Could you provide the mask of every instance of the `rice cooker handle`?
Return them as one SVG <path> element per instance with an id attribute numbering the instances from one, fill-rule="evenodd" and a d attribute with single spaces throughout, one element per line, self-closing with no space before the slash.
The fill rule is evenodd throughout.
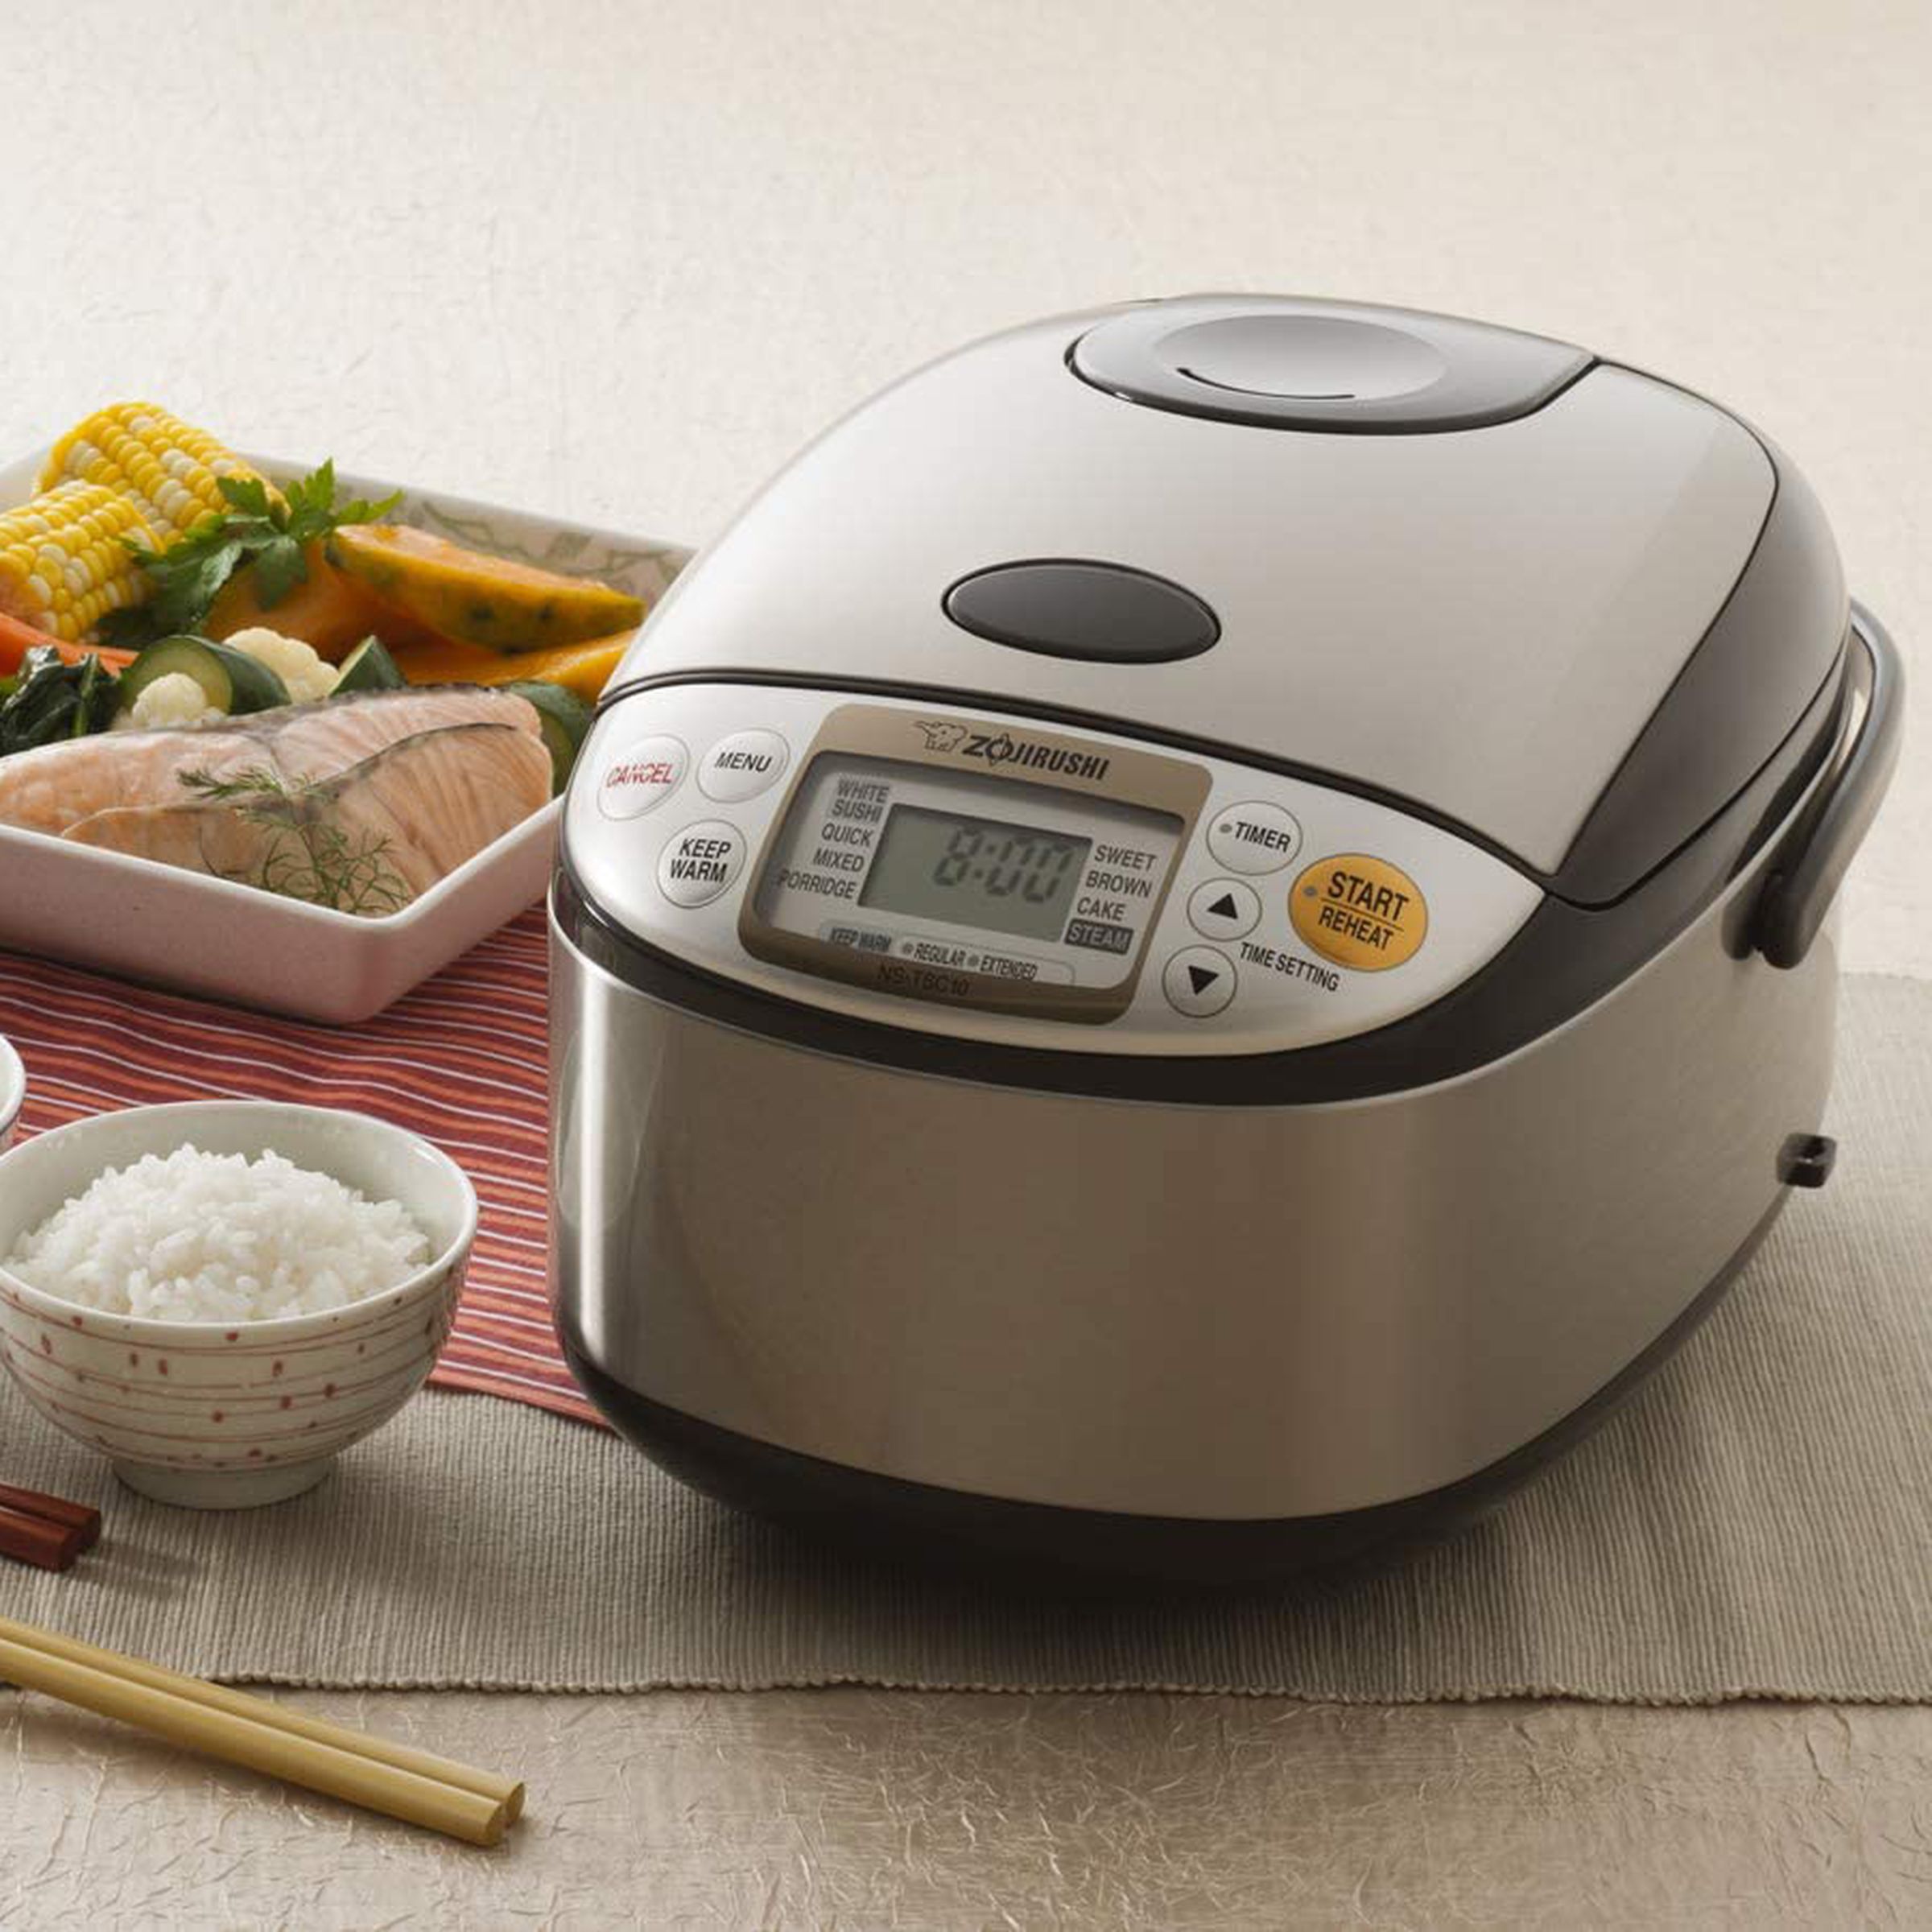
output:
<path id="1" fill-rule="evenodd" d="M 1773 967 L 1789 968 L 1801 964 L 1826 918 L 1835 893 L 1884 797 L 1898 756 L 1903 726 L 1903 667 L 1897 648 L 1882 623 L 1856 601 L 1852 605 L 1852 635 L 1870 658 L 1870 685 L 1864 716 L 1849 746 L 1840 753 L 1815 805 L 1773 870 L 1759 902 L 1755 924 L 1755 946 Z"/>

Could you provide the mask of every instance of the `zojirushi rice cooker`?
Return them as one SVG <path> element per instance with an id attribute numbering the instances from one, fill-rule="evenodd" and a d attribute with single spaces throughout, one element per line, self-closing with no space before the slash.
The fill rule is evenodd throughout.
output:
<path id="1" fill-rule="evenodd" d="M 553 895 L 555 1298 L 574 1369 L 619 1429 L 688 1481 L 787 1519 L 950 1555 L 1197 1579 L 1282 1574 L 1464 1517 L 1583 1433 L 1704 1315 L 1795 1188 L 1824 1181 L 1835 1005 L 1834 891 L 1880 800 L 1897 744 L 1900 669 L 1883 630 L 1847 598 L 1830 530 L 1802 477 L 1760 432 L 1697 394 L 1558 341 L 1435 314 L 1297 299 L 1216 295 L 1040 320 L 964 348 L 886 390 L 807 448 L 683 576 L 625 658 L 576 769 Z"/>

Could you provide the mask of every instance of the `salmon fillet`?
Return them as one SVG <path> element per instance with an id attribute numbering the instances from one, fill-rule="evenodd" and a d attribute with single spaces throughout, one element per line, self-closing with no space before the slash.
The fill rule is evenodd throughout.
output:
<path id="1" fill-rule="evenodd" d="M 287 895 L 375 915 L 394 910 L 447 875 L 542 807 L 551 795 L 551 758 L 539 734 L 499 720 L 449 724 L 390 742 L 321 783 L 299 786 L 285 800 L 256 795 L 233 802 L 192 798 L 181 803 L 113 807 L 82 817 L 61 834 L 70 840 L 271 889 Z M 229 776 L 262 766 L 258 740 L 253 756 Z"/>
<path id="2" fill-rule="evenodd" d="M 326 781 L 405 739 L 448 727 L 485 724 L 510 726 L 541 745 L 541 729 L 534 708 L 514 693 L 452 687 L 351 695 L 200 726 L 152 731 L 111 732 L 16 753 L 0 762 L 0 824 L 59 836 L 97 813 L 174 805 L 184 799 L 183 774 L 201 770 L 221 779 L 255 768 L 268 770 L 291 786 Z"/>

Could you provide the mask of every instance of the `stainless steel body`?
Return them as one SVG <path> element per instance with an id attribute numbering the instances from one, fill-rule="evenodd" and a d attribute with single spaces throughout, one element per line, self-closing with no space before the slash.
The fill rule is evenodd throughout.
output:
<path id="1" fill-rule="evenodd" d="M 1682 1314 L 1780 1195 L 1780 1144 L 1819 1123 L 1829 1083 L 1836 952 L 1828 932 L 1790 972 L 1736 956 L 1724 936 L 1734 894 L 1596 1008 L 1509 1059 L 1436 1088 L 1335 1106 L 1184 1108 L 981 1087 L 844 1060 L 745 1034 L 660 1004 L 554 942 L 555 1232 L 559 1319 L 595 1365 L 647 1397 L 765 1443 L 921 1484 L 1085 1509 L 1222 1519 L 1292 1517 L 1365 1508 L 1452 1484 L 1518 1447 L 1583 1404 Z"/>

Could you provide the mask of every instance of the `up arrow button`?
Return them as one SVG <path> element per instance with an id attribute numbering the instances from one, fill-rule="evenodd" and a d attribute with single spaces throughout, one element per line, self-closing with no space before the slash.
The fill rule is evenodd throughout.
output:
<path id="1" fill-rule="evenodd" d="M 1242 938 L 1253 930 L 1261 917 L 1261 901 L 1253 888 L 1239 879 L 1212 879 L 1195 888 L 1187 902 L 1187 918 L 1195 931 L 1208 939 L 1224 943 Z"/>

